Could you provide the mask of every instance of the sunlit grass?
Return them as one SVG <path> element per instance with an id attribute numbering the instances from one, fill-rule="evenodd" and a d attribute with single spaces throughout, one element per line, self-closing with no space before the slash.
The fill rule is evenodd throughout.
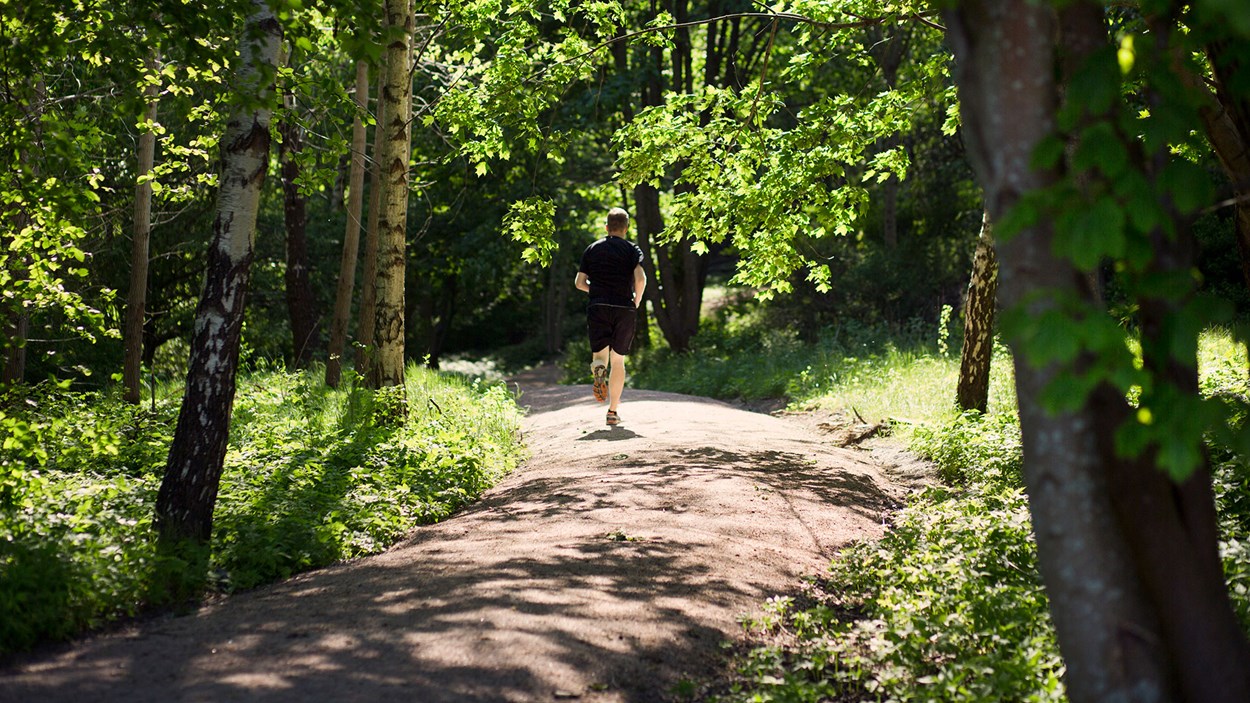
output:
<path id="1" fill-rule="evenodd" d="M 807 372 L 817 377 L 815 384 L 817 393 L 796 403 L 798 407 L 856 414 L 871 422 L 886 421 L 905 426 L 931 422 L 945 422 L 958 415 L 955 398 L 960 362 L 954 355 L 943 356 L 926 349 L 901 350 L 892 348 L 881 354 L 865 357 L 830 358 L 824 368 Z M 1016 405 L 1013 370 L 1009 353 L 1001 345 L 996 350 L 991 367 L 991 383 L 988 409 L 990 413 L 1014 413 Z"/>

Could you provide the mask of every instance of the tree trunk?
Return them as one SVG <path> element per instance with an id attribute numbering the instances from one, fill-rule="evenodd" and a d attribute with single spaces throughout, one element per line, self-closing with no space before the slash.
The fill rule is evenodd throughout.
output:
<path id="1" fill-rule="evenodd" d="M 1210 102 L 1199 111 L 1207 138 L 1231 183 L 1236 200 L 1235 211 L 1235 229 L 1244 282 L 1250 287 L 1250 100 L 1231 91 L 1228 87 L 1231 78 L 1225 57 L 1221 56 L 1222 46 L 1208 47 L 1215 88 L 1210 93 Z M 1195 89 L 1210 90 L 1201 78 L 1185 73 L 1186 82 Z"/>
<path id="2" fill-rule="evenodd" d="M 378 99 L 376 107 L 372 164 L 369 173 L 369 208 L 366 225 L 361 277 L 361 298 L 358 315 L 356 370 L 371 383 L 371 372 L 376 356 L 375 338 L 377 289 L 377 261 L 381 199 L 383 189 L 380 161 L 385 131 L 382 127 L 386 120 L 386 110 L 385 101 Z M 379 95 L 383 81 L 379 78 Z"/>
<path id="3" fill-rule="evenodd" d="M 131 266 L 124 333 L 123 398 L 127 403 L 138 404 L 141 399 L 141 375 L 143 348 L 143 333 L 147 291 L 152 201 L 152 185 L 142 179 L 151 172 L 154 164 L 156 141 L 154 126 L 157 115 L 158 84 L 149 83 L 144 92 L 147 105 L 143 121 L 151 127 L 143 129 L 138 138 L 137 157 L 137 183 L 135 188 L 134 223 L 131 257 Z M 156 71 L 158 59 L 148 60 L 148 70 Z"/>
<path id="4" fill-rule="evenodd" d="M 545 352 L 548 356 L 555 356 L 564 346 L 563 331 L 570 288 L 563 267 L 552 266 L 548 271 L 546 277 L 546 288 L 543 299 L 543 313 Z"/>
<path id="5" fill-rule="evenodd" d="M 242 38 L 234 91 L 239 106 L 229 119 L 222 141 L 222 171 L 212 238 L 207 254 L 205 285 L 196 313 L 186 387 L 156 506 L 156 522 L 161 548 L 166 553 L 179 554 L 209 543 L 216 497 L 227 445 L 244 310 L 261 189 L 269 161 L 272 82 L 277 70 L 282 28 L 264 0 L 255 0 L 255 13 L 248 19 Z"/>
<path id="6" fill-rule="evenodd" d="M 27 358 L 27 344 L 29 325 L 29 315 L 21 299 L 9 303 L 15 307 L 3 311 L 5 318 L 3 331 L 0 335 L 0 347 L 4 352 L 3 367 L 0 371 L 0 388 L 21 384 L 24 380 Z M 30 121 L 34 144 L 39 145 L 42 141 L 41 120 L 46 100 L 46 83 L 41 76 L 32 81 L 33 90 L 29 104 L 23 108 L 26 120 Z M 17 157 L 26 178 L 36 178 L 39 174 L 39 161 L 19 147 Z M 15 232 L 20 232 L 30 224 L 30 216 L 24 203 L 11 213 L 6 213 L 12 220 Z M 9 273 L 15 281 L 25 279 L 29 271 L 20 263 Z M 7 238 L 0 238 L 0 246 L 8 246 Z"/>
<path id="7" fill-rule="evenodd" d="M 1171 483 L 1149 454 L 1135 460 L 1120 458 L 1112 445 L 1121 420 L 1134 410 L 1116 390 L 1102 386 L 1077 410 L 1056 412 L 1042 407 L 1042 392 L 1063 370 L 1056 364 L 1032 367 L 1022 349 L 1015 348 L 1016 374 L 1024 452 L 1024 469 L 1042 574 L 1067 671 L 1067 691 L 1073 703 L 1104 701 L 1244 701 L 1250 699 L 1250 658 L 1230 607 L 1219 566 L 1209 478 L 1203 470 L 1181 485 Z M 1022 0 L 966 0 L 945 16 L 955 54 L 965 140 L 992 219 L 1000 218 L 1023 194 L 1055 184 L 1058 172 L 1033 170 L 1029 160 L 1040 140 L 1053 133 L 1061 86 L 1057 84 L 1056 17 L 1050 6 Z M 1001 303 L 1037 315 L 1058 307 L 1061 300 L 1083 300 L 1095 310 L 1084 274 L 1052 251 L 1053 222 L 1044 218 L 999 245 Z M 1092 43 L 1108 41 L 1098 5 L 1080 1 L 1064 7 L 1064 32 L 1080 26 Z M 1152 324 L 1159 316 L 1143 300 L 1143 346 L 1151 346 Z M 1173 369 L 1174 376 L 1197 384 L 1194 367 Z M 1171 269 L 1186 266 L 1181 256 L 1169 262 L 1165 251 L 1160 266 Z"/>
<path id="8" fill-rule="evenodd" d="M 363 199 L 365 164 L 366 130 L 361 116 L 367 111 L 369 90 L 368 65 L 364 60 L 359 60 L 356 65 L 355 102 L 357 113 L 353 122 L 350 171 L 347 201 L 346 224 L 335 303 L 331 324 L 326 369 L 326 384 L 336 388 L 340 383 L 342 360 L 344 355 L 359 248 Z"/>
<path id="9" fill-rule="evenodd" d="M 887 249 L 894 250 L 898 248 L 898 229 L 897 206 L 900 183 L 896 175 L 890 175 L 881 186 L 882 209 L 883 219 L 883 240 Z M 894 144 L 888 144 L 886 148 L 892 148 Z"/>
<path id="10" fill-rule="evenodd" d="M 983 413 L 987 411 L 996 308 L 998 264 L 994 254 L 994 244 L 989 216 L 986 211 L 973 259 L 973 268 L 964 309 L 964 328 L 959 377 L 957 387 L 957 403 L 961 410 L 975 410 Z"/>
<path id="11" fill-rule="evenodd" d="M 414 23 L 413 7 L 410 0 L 386 0 L 384 33 L 389 37 L 386 49 L 386 77 L 381 96 L 386 105 L 386 122 L 378 126 L 385 132 L 379 157 L 382 179 L 382 200 L 378 232 L 376 330 L 377 359 L 372 373 L 375 387 L 404 386 L 406 232 L 411 134 L 411 105 L 412 79 L 410 69 Z"/>
<path id="12" fill-rule="evenodd" d="M 286 238 L 285 294 L 293 342 L 294 364 L 296 368 L 307 368 L 317 341 L 317 318 L 310 280 L 307 239 L 307 199 L 298 187 L 301 170 L 298 158 L 303 149 L 303 131 L 294 114 L 296 107 L 294 95 L 289 92 L 283 97 L 287 108 L 286 117 L 278 127 L 281 137 L 280 156 Z"/>

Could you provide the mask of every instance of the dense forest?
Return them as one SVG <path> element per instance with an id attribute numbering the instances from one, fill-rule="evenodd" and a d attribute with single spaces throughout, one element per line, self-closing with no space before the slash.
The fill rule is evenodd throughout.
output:
<path id="1" fill-rule="evenodd" d="M 230 591 L 382 548 L 415 525 L 446 517 L 518 462 L 517 411 L 497 378 L 543 362 L 585 368 L 584 305 L 572 277 L 610 207 L 626 208 L 650 284 L 639 314 L 635 384 L 730 398 L 809 400 L 837 385 L 836 368 L 922 340 L 957 358 L 944 425 L 915 433 L 934 455 L 971 442 L 967 422 L 1007 422 L 1017 435 L 1011 483 L 1032 522 L 1036 578 L 1063 662 L 1059 695 L 1075 700 L 1250 701 L 1244 557 L 1232 536 L 1249 533 L 1247 454 L 1245 360 L 1226 384 L 1200 373 L 1200 340 L 1218 330 L 1241 355 L 1250 295 L 1250 12 L 1239 3 L 822 0 L 765 6 L 740 0 L 383 2 L 272 0 L 77 2 L 0 4 L 0 363 L 0 594 L 0 653 L 23 650 L 144 609 L 183 603 L 209 589 Z M 348 507 L 332 507 L 298 468 L 316 462 L 369 485 Z M 44 603 L 33 593 L 78 568 L 94 571 L 96 596 L 67 591 Z M 256 516 L 275 512 L 309 528 L 296 540 Z M 274 494 L 276 484 L 311 497 L 297 506 Z M 407 487 L 417 466 L 433 472 L 421 489 Z M 294 539 L 266 562 L 268 539 Z M 134 528 L 113 545 L 107 535 L 118 522 Z M 492 369 L 476 381 L 446 369 Z"/>

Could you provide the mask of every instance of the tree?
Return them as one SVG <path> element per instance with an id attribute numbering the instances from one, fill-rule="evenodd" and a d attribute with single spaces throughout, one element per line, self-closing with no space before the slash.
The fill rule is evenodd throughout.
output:
<path id="1" fill-rule="evenodd" d="M 963 410 L 974 410 L 984 413 L 988 407 L 989 379 L 992 360 L 997 299 L 997 283 L 998 267 L 988 211 L 984 216 L 973 259 L 973 268 L 964 305 L 964 328 L 959 375 L 956 394 L 957 405 Z"/>
<path id="2" fill-rule="evenodd" d="M 386 0 L 384 32 L 386 51 L 385 75 L 380 97 L 384 107 L 385 122 L 379 122 L 378 127 L 383 136 L 378 157 L 380 171 L 381 201 L 379 217 L 376 288 L 377 292 L 375 337 L 377 357 L 371 374 L 375 387 L 404 387 L 405 300 L 405 252 L 410 168 L 412 88 L 412 45 L 415 20 L 411 0 Z"/>
<path id="3" fill-rule="evenodd" d="M 361 218 L 363 211 L 366 135 L 366 129 L 363 117 L 367 113 L 369 88 L 368 65 L 365 60 L 357 60 L 354 97 L 357 111 L 353 121 L 350 174 L 349 178 L 346 226 L 334 308 L 331 321 L 328 354 L 326 365 L 326 384 L 336 388 L 340 380 L 355 281 L 356 265 L 360 244 Z"/>
<path id="4" fill-rule="evenodd" d="M 370 379 L 376 356 L 375 336 L 377 308 L 377 275 L 379 230 L 383 188 L 382 184 L 381 153 L 386 134 L 382 127 L 386 122 L 386 104 L 379 98 L 376 108 L 372 162 L 369 173 L 369 206 L 364 236 L 363 257 L 361 276 L 361 298 L 358 312 L 357 345 L 355 363 L 358 372 Z M 380 76 L 379 89 L 380 95 L 382 82 Z"/>
<path id="5" fill-rule="evenodd" d="M 123 391 L 125 402 L 138 404 L 141 394 L 141 373 L 143 349 L 143 333 L 147 293 L 153 188 L 150 181 L 155 155 L 159 79 L 153 75 L 145 84 L 144 94 L 147 106 L 143 119 L 143 127 L 138 140 L 133 233 L 130 280 L 127 298 L 125 327 L 124 332 Z M 158 60 L 154 58 L 148 62 L 149 71 L 156 71 Z"/>
<path id="6" fill-rule="evenodd" d="M 302 191 L 300 157 L 304 147 L 304 129 L 301 124 L 294 92 L 288 87 L 283 96 L 284 110 L 277 129 L 281 137 L 279 155 L 283 197 L 283 208 L 286 240 L 285 294 L 292 335 L 295 368 L 305 368 L 311 360 L 313 350 L 316 346 L 317 320 L 310 281 L 307 233 L 307 198 Z"/>
<path id="7" fill-rule="evenodd" d="M 234 85 L 235 105 L 222 138 L 222 168 L 212 240 L 208 249 L 204 288 L 197 308 L 184 396 L 157 500 L 156 521 L 160 544 L 164 552 L 179 555 L 209 543 L 215 502 L 226 451 L 240 345 L 240 339 L 261 189 L 269 162 L 271 103 L 283 29 L 265 0 L 254 0 L 254 10 L 242 33 Z"/>
<path id="8" fill-rule="evenodd" d="M 1232 186 L 1235 203 L 1235 228 L 1245 282 L 1250 287 L 1250 91 L 1237 90 L 1238 72 L 1243 69 L 1244 57 L 1238 58 L 1224 42 L 1214 41 L 1205 46 L 1212 78 L 1209 84 L 1188 71 L 1181 74 L 1189 86 L 1200 93 L 1199 115 L 1211 147 L 1224 169 Z"/>
<path id="9" fill-rule="evenodd" d="M 1202 446 L 1204 433 L 1237 443 L 1223 405 L 1199 397 L 1196 368 L 1197 332 L 1227 308 L 1197 295 L 1190 269 L 1189 220 L 1212 199 L 1202 171 L 1183 157 L 1198 121 L 1196 99 L 1174 71 L 1174 57 L 1190 55 L 1195 34 L 1176 31 L 1176 21 L 1186 11 L 1208 31 L 1246 51 L 1250 19 L 1241 7 L 1217 4 L 1143 3 L 1140 28 L 1109 24 L 1118 11 L 1089 1 L 1061 3 L 967 0 L 944 13 L 955 53 L 965 139 L 996 231 L 1005 334 L 1014 351 L 1027 487 L 1043 577 L 1067 670 L 1067 686 L 1071 701 L 1244 701 L 1250 699 L 1250 651 L 1231 610 L 1220 564 L 1208 460 Z M 1141 358 L 1128 351 L 1125 329 L 1100 304 L 1086 274 L 1112 260 L 1121 286 L 1136 306 Z"/>

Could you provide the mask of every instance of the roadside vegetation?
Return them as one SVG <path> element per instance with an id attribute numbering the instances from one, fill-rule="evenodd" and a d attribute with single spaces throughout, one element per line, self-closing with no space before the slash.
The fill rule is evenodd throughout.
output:
<path id="1" fill-rule="evenodd" d="M 439 521 L 476 496 L 515 466 L 519 458 L 519 411 L 503 385 L 482 385 L 414 366 L 406 374 L 409 414 L 398 428 L 380 420 L 388 395 L 367 390 L 352 376 L 336 390 L 322 385 L 318 370 L 292 373 L 261 367 L 240 377 L 211 547 L 211 586 L 220 593 L 246 589 L 337 561 L 384 550 L 417 525 Z M 59 639 L 144 611 L 151 581 L 158 569 L 152 521 L 153 509 L 177 415 L 180 389 L 173 385 L 157 389 L 153 398 L 139 407 L 123 403 L 116 393 L 84 393 L 45 383 L 19 401 L 0 406 L 0 590 L 0 656 Z"/>
<path id="2" fill-rule="evenodd" d="M 637 386 L 738 400 L 784 397 L 790 408 L 819 410 L 882 421 L 896 439 L 935 464 L 935 484 L 913 494 L 879 542 L 859 544 L 841 554 L 827 573 L 814 576 L 801 593 L 777 596 L 763 605 L 761 616 L 745 622 L 749 645 L 733 657 L 730 682 L 710 686 L 721 703 L 790 703 L 837 700 L 943 701 L 1064 701 L 1063 668 L 1041 581 L 1022 476 L 1021 442 L 1012 384 L 1012 359 L 1004 347 L 995 350 L 990 406 L 986 414 L 958 412 L 953 400 L 957 366 L 958 329 L 932 324 L 827 327 L 808 341 L 770 327 L 764 309 L 746 305 L 720 314 L 703 328 L 693 355 L 675 355 L 651 349 L 636 358 L 634 382 Z M 1215 481 L 1226 575 L 1243 628 L 1250 627 L 1250 465 L 1224 447 L 1209 446 L 1217 465 Z M 1201 381 L 1207 396 L 1245 399 L 1248 394 L 1246 349 L 1226 330 L 1209 330 L 1201 340 Z"/>

